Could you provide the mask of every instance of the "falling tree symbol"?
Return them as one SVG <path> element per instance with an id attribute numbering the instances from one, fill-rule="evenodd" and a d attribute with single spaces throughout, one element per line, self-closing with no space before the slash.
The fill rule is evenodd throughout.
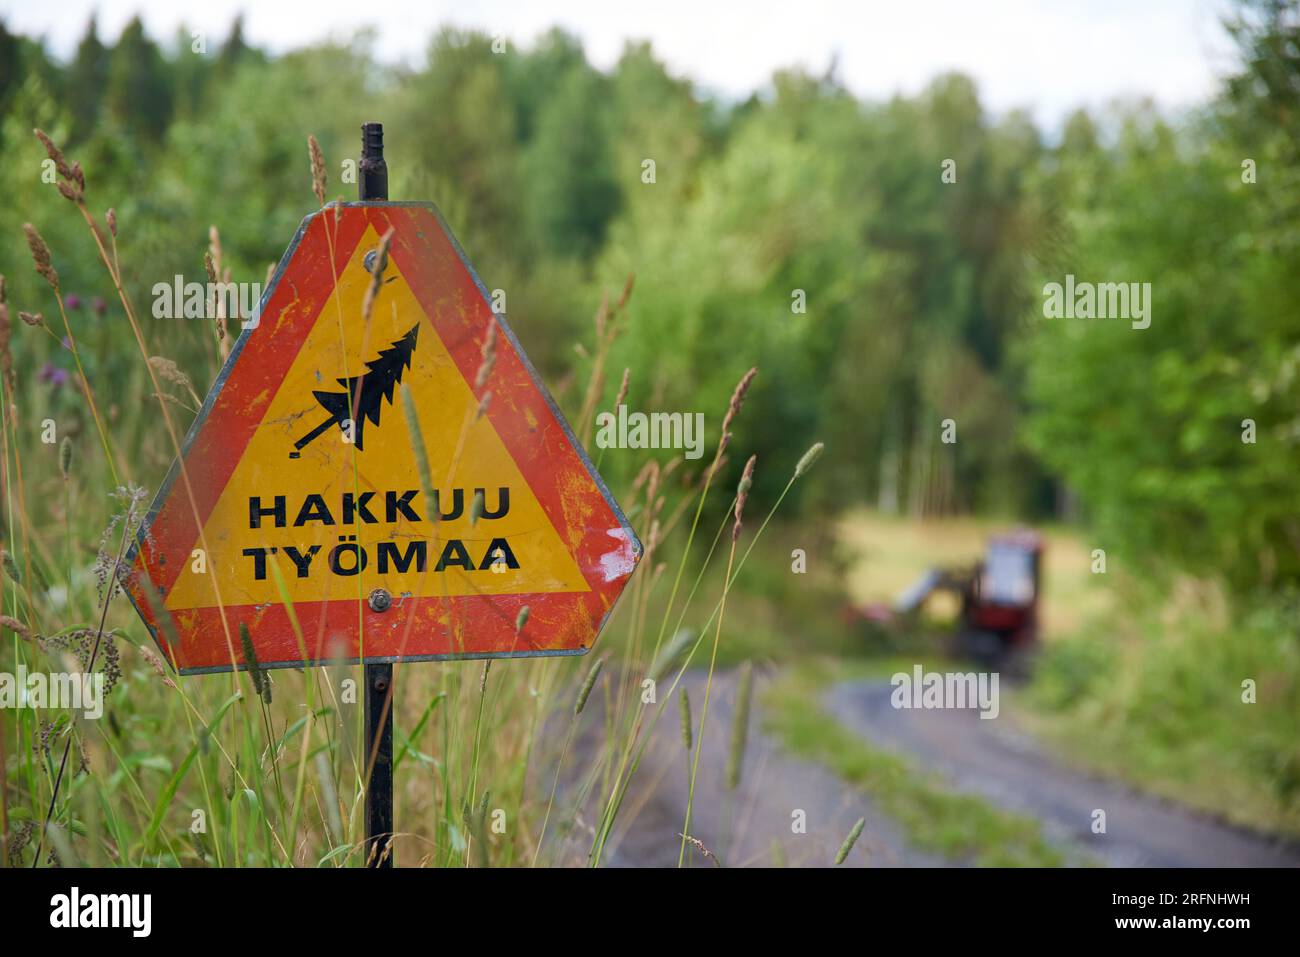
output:
<path id="1" fill-rule="evenodd" d="M 410 365 L 419 327 L 418 322 L 400 339 L 392 343 L 388 349 L 381 350 L 377 358 L 366 363 L 367 370 L 363 375 L 335 380 L 346 390 L 341 392 L 313 391 L 316 401 L 329 413 L 329 417 L 294 443 L 296 451 L 289 454 L 296 459 L 301 449 L 336 424 L 347 433 L 346 424 L 350 418 L 355 422 L 354 445 L 359 450 L 363 450 L 363 430 L 366 419 L 378 427 L 381 406 L 385 402 L 391 404 L 396 385 L 400 383 L 403 373 Z"/>

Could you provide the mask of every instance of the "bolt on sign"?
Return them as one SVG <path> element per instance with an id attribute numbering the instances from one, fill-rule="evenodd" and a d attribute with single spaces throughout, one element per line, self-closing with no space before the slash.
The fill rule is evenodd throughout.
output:
<path id="1" fill-rule="evenodd" d="M 240 337 L 173 465 L 133 548 L 127 590 L 162 651 L 183 674 L 226 671 L 244 664 L 239 627 L 245 625 L 261 666 L 573 654 L 589 649 L 641 556 L 641 544 L 580 446 L 434 206 L 420 203 L 368 202 L 330 206 L 304 219 L 264 299 L 259 322 Z M 367 322 L 363 308 L 382 237 L 391 230 L 390 251 Z M 403 390 L 407 389 L 426 451 L 429 488 L 424 484 Z"/>

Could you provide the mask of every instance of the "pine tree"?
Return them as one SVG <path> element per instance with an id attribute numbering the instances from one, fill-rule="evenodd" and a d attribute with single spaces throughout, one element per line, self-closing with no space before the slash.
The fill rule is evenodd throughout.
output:
<path id="1" fill-rule="evenodd" d="M 195 49 L 195 35 L 189 27 L 182 25 L 177 32 L 176 47 L 178 52 L 172 67 L 174 77 L 175 95 L 174 107 L 176 117 L 183 120 L 197 118 L 201 113 L 213 62 L 202 49 Z"/>
<path id="2" fill-rule="evenodd" d="M 295 449 L 300 450 L 336 423 L 342 429 L 349 418 L 354 420 L 353 442 L 358 450 L 363 450 L 363 429 L 366 419 L 378 427 L 382 403 L 392 403 L 395 388 L 411 361 L 419 328 L 418 322 L 400 339 L 392 343 L 390 348 L 381 350 L 377 358 L 366 363 L 367 370 L 363 375 L 337 379 L 338 384 L 344 387 L 344 392 L 313 391 L 315 399 L 331 416 L 295 443 Z"/>
<path id="3" fill-rule="evenodd" d="M 16 90 L 21 76 L 20 49 L 20 38 L 8 30 L 0 20 L 0 116 L 5 115 L 12 92 Z"/>
<path id="4" fill-rule="evenodd" d="M 253 55 L 253 50 L 246 43 L 243 36 L 243 13 L 237 15 L 232 24 L 230 33 L 222 47 L 218 56 L 218 68 L 223 74 L 227 74 L 239 63 Z"/>
<path id="5" fill-rule="evenodd" d="M 117 43 L 109 62 L 107 101 L 111 115 L 125 128 L 147 139 L 160 140 L 170 123 L 172 112 L 172 95 L 168 65 L 157 46 L 145 33 L 142 23 L 138 16 L 128 23 Z"/>
<path id="6" fill-rule="evenodd" d="M 73 122 L 71 144 L 84 139 L 92 134 L 98 122 L 109 74 L 109 52 L 98 38 L 96 17 L 92 14 L 70 69 L 68 96 Z"/>

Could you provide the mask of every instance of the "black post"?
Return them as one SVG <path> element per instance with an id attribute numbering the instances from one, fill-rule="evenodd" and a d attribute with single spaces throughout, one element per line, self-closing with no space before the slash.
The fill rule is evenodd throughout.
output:
<path id="1" fill-rule="evenodd" d="M 388 200 L 388 173 L 383 151 L 383 127 L 381 123 L 370 122 L 362 125 L 363 150 L 359 168 L 359 200 Z"/>
<path id="2" fill-rule="evenodd" d="M 366 789 L 366 859 L 369 867 L 392 867 L 393 856 L 390 844 L 393 828 L 393 787 L 392 776 L 393 742 L 392 704 L 394 698 L 393 669 L 390 663 L 364 665 L 366 733 L 364 759 L 370 774 Z M 362 125 L 363 150 L 359 166 L 358 188 L 360 201 L 388 199 L 388 175 L 383 153 L 383 124 L 371 122 Z"/>
<path id="3" fill-rule="evenodd" d="M 368 867 L 391 868 L 393 856 L 390 844 L 393 827 L 393 790 L 392 771 L 393 725 L 392 721 L 393 671 L 391 663 L 365 664 L 365 698 L 366 742 L 364 759 L 370 771 L 366 794 L 366 858 Z"/>

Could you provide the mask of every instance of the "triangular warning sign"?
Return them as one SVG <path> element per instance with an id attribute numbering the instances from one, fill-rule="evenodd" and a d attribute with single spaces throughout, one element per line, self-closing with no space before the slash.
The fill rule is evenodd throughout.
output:
<path id="1" fill-rule="evenodd" d="M 238 625 L 247 626 L 261 664 L 287 666 L 340 660 L 367 661 L 576 653 L 587 650 L 640 557 L 640 544 L 574 438 L 435 210 L 424 204 L 366 203 L 330 207 L 305 220 L 265 299 L 259 323 L 243 334 L 201 412 L 137 542 L 128 589 L 162 648 L 184 673 L 226 670 L 243 662 Z M 364 306 L 381 237 L 392 228 L 390 255 L 366 322 Z M 412 410 L 424 442 L 428 491 L 409 419 Z M 521 607 L 530 607 L 526 625 L 515 629 Z"/>

